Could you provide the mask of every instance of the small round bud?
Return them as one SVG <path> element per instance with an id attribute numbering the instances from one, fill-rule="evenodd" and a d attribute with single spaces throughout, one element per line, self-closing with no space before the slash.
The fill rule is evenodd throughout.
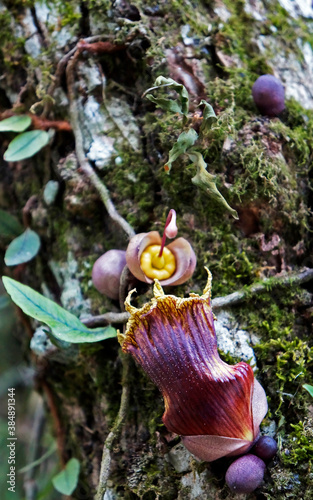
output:
<path id="1" fill-rule="evenodd" d="M 123 270 L 126 264 L 126 253 L 125 251 L 113 249 L 107 252 L 97 259 L 92 270 L 92 280 L 95 287 L 100 293 L 104 294 L 110 298 L 116 300 L 119 298 L 119 294 L 120 278 Z"/>
<path id="2" fill-rule="evenodd" d="M 262 115 L 275 116 L 282 112 L 285 108 L 284 97 L 284 88 L 280 80 L 270 74 L 266 74 L 259 77 L 255 82 L 252 88 L 252 95 L 255 103 Z"/>
<path id="3" fill-rule="evenodd" d="M 277 452 L 277 445 L 276 441 L 272 438 L 268 436 L 261 436 L 256 443 L 251 451 L 257 456 L 263 460 L 268 460 L 272 459 Z"/>
<path id="4" fill-rule="evenodd" d="M 265 470 L 265 463 L 261 459 L 256 456 L 251 454 L 247 454 L 239 458 L 232 463 L 228 469 L 225 477 L 226 483 L 233 493 L 242 493 L 247 494 L 253 492 L 262 483 Z"/>

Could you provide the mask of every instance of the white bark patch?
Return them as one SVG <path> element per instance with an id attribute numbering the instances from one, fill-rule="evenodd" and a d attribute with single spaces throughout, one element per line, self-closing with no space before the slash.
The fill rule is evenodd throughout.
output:
<path id="1" fill-rule="evenodd" d="M 238 357 L 243 361 L 248 362 L 255 371 L 257 361 L 251 344 L 257 343 L 259 339 L 253 334 L 239 328 L 234 321 L 230 314 L 224 311 L 222 311 L 216 315 L 217 319 L 214 324 L 216 332 L 218 347 L 224 352 L 229 354 L 234 357 Z"/>

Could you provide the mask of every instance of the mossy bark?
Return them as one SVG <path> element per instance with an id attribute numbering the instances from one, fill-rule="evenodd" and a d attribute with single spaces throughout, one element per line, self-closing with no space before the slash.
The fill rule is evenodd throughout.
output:
<path id="1" fill-rule="evenodd" d="M 30 2 L 3 2 L 0 12 L 1 118 L 17 113 L 34 113 L 41 118 L 32 126 L 51 130 L 50 145 L 28 160 L 9 164 L 1 160 L 0 207 L 22 220 L 22 209 L 32 196 L 31 227 L 40 235 L 42 244 L 39 255 L 33 261 L 14 269 L 1 265 L 3 274 L 11 276 L 61 302 L 64 307 L 80 317 L 119 310 L 119 305 L 100 295 L 91 284 L 91 268 L 96 259 L 109 248 L 126 249 L 128 235 L 110 218 L 92 181 L 85 175 L 75 151 L 75 126 L 81 130 L 84 155 L 108 189 L 118 213 L 138 232 L 160 229 L 170 208 L 177 210 L 179 235 L 187 238 L 194 247 L 199 262 L 192 280 L 174 290 L 179 295 L 202 291 L 206 280 L 205 264 L 213 273 L 213 296 L 227 294 L 266 277 L 313 266 L 311 237 L 313 128 L 312 53 L 313 33 L 312 9 L 287 12 L 279 2 L 212 1 L 125 1 L 87 0 L 81 3 L 56 1 L 36 3 Z M 80 482 L 72 497 L 78 499 L 92 499 L 97 488 L 103 445 L 118 412 L 123 382 L 131 388 L 125 422 L 112 447 L 107 499 L 211 499 L 233 498 L 223 480 L 228 461 L 206 464 L 175 457 L 171 451 L 177 442 L 162 425 L 163 402 L 156 388 L 132 361 L 127 379 L 123 381 L 120 349 L 114 338 L 101 343 L 73 349 L 71 357 L 61 353 L 39 358 L 28 351 L 29 362 L 38 368 L 38 384 L 57 423 L 59 449 L 63 462 L 74 456 L 82 463 Z M 269 412 L 264 424 L 275 431 L 280 451 L 267 469 L 264 484 L 250 497 L 260 499 L 311 498 L 313 444 L 311 397 L 301 386 L 312 381 L 312 283 L 304 287 L 274 288 L 261 296 L 253 296 L 231 309 L 232 320 L 259 339 L 255 350 L 259 377 L 269 398 Z M 176 161 L 169 175 L 164 169 L 170 150 L 184 126 L 180 117 L 161 110 L 141 96 L 159 75 L 169 76 L 186 86 L 190 97 L 190 122 L 196 129 L 201 123 L 198 105 L 203 97 L 213 106 L 218 119 L 198 146 L 225 199 L 240 213 L 238 222 L 190 182 L 196 171 L 183 156 Z M 261 117 L 251 98 L 251 85 L 262 73 L 274 73 L 286 87 L 286 108 L 280 118 Z M 51 203 L 43 191 L 50 180 L 58 181 L 58 193 Z M 2 154 L 15 134 L 5 132 L 0 137 Z M 74 84 L 69 89 L 68 66 L 74 55 Z M 64 123 L 73 121 L 73 105 L 79 120 L 70 129 Z M 2 255 L 9 241 L 1 238 Z M 78 40 L 87 39 L 89 46 L 82 47 Z"/>

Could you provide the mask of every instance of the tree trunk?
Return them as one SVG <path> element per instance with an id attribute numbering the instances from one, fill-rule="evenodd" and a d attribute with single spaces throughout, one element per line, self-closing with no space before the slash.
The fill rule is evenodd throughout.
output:
<path id="1" fill-rule="evenodd" d="M 267 393 L 270 408 L 261 430 L 278 440 L 278 453 L 268 466 L 263 483 L 250 497 L 258 499 L 312 498 L 310 468 L 313 455 L 311 395 L 301 387 L 312 380 L 312 281 L 302 285 L 302 278 L 278 285 L 281 276 L 297 276 L 305 268 L 312 268 L 311 217 L 312 204 L 313 98 L 313 10 L 308 2 L 269 1 L 137 1 L 130 5 L 127 1 L 29 2 L 3 2 L 0 10 L 1 30 L 1 119 L 18 114 L 31 114 L 31 129 L 49 130 L 49 144 L 29 159 L 12 162 L 1 160 L 0 207 L 37 232 L 41 241 L 40 251 L 32 261 L 16 266 L 6 266 L 2 258 L 2 272 L 46 295 L 90 325 L 94 315 L 122 312 L 120 303 L 100 294 L 91 283 L 91 269 L 98 257 L 111 248 L 125 250 L 133 232 L 162 231 L 168 210 L 176 209 L 179 235 L 189 240 L 197 256 L 197 268 L 192 278 L 182 286 L 166 289 L 167 293 L 185 297 L 192 291 L 200 294 L 206 283 L 206 265 L 213 273 L 213 298 L 226 295 L 269 278 L 274 278 L 260 292 L 251 290 L 236 303 L 216 309 L 218 339 L 222 357 L 231 364 L 243 359 L 257 364 L 257 376 Z M 162 424 L 163 400 L 157 388 L 128 355 L 123 355 L 115 337 L 98 343 L 51 348 L 36 322 L 21 313 L 20 337 L 36 334 L 27 350 L 28 363 L 35 369 L 36 388 L 42 395 L 56 438 L 62 467 L 72 456 L 80 461 L 80 480 L 71 498 L 93 499 L 98 486 L 104 443 L 108 435 L 106 491 L 104 499 L 220 499 L 233 498 L 224 480 L 229 458 L 210 463 L 197 462 Z M 236 221 L 219 202 L 190 182 L 197 172 L 186 155 L 178 157 L 169 173 L 164 169 L 169 153 L 185 125 L 180 114 L 162 110 L 142 95 L 160 74 L 186 86 L 190 98 L 189 122 L 198 133 L 203 120 L 201 98 L 213 106 L 217 119 L 195 147 L 203 156 L 225 200 L 239 213 Z M 269 73 L 279 78 L 285 87 L 286 105 L 278 117 L 263 116 L 252 99 L 251 88 L 258 76 Z M 140 305 L 151 298 L 151 286 L 137 285 Z M 1 147 L 2 155 L 17 132 L 2 132 Z M 0 235 L 2 256 L 11 240 Z M 122 420 L 115 424 L 123 397 Z M 123 331 L 123 323 L 114 322 L 114 326 Z M 166 95 L 166 89 L 152 95 Z"/>

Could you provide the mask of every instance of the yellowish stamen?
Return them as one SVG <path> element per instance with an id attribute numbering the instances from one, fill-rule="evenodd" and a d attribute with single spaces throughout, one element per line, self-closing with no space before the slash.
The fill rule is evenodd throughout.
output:
<path id="1" fill-rule="evenodd" d="M 173 275 L 176 269 L 176 260 L 174 254 L 166 247 L 163 248 L 162 256 L 159 257 L 161 246 L 159 245 L 150 245 L 142 252 L 140 262 L 141 268 L 142 270 L 148 278 L 153 279 L 163 280 L 167 279 Z"/>

